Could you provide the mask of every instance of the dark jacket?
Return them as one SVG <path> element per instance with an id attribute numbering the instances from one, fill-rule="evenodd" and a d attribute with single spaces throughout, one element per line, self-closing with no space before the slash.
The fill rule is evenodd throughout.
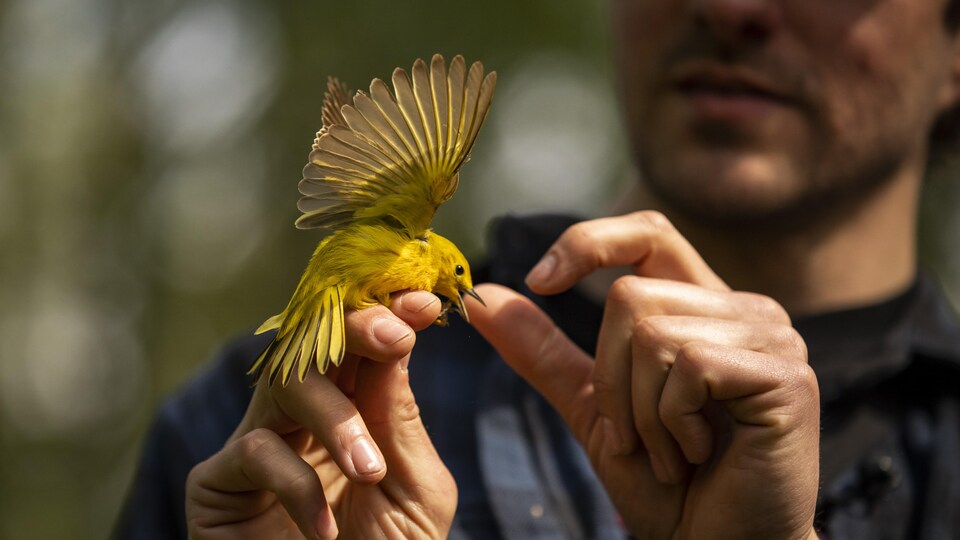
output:
<path id="1" fill-rule="evenodd" d="M 960 539 L 960 330 L 942 294 L 929 279 L 921 278 L 905 293 L 880 304 L 800 320 L 794 323 L 808 344 L 810 361 L 817 373 L 822 395 L 822 489 L 817 521 L 826 538 Z M 510 369 L 472 328 L 453 317 L 449 328 L 429 328 L 420 334 L 410 367 L 411 381 L 425 423 L 439 453 L 458 483 L 460 498 L 451 538 L 625 538 L 616 514 L 582 452 L 548 404 Z M 148 433 L 142 459 L 116 529 L 116 538 L 186 538 L 184 515 L 184 481 L 191 467 L 219 450 L 241 418 L 252 393 L 245 371 L 270 337 L 249 335 L 230 344 L 195 378 L 162 405 Z M 573 219 L 557 215 L 532 218 L 503 218 L 495 227 L 489 264 L 478 269 L 475 281 L 496 281 L 528 294 L 522 277 Z M 533 297 L 582 349 L 594 350 L 603 308 L 573 290 L 560 296 Z"/>

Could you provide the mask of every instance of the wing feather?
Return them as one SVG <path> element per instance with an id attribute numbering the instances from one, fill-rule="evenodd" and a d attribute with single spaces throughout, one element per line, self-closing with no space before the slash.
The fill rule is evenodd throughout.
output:
<path id="1" fill-rule="evenodd" d="M 464 106 L 461 112 L 460 132 L 464 134 L 471 132 L 480 93 L 480 86 L 482 82 L 482 66 L 479 62 L 475 62 L 471 67 L 467 75 L 467 79 L 464 89 Z M 456 147 L 454 153 L 460 161 L 466 153 L 462 147 Z M 465 135 L 462 140 L 466 139 Z"/>
<path id="2" fill-rule="evenodd" d="M 269 386 L 272 386 L 277 377 L 281 372 L 281 368 L 288 353 L 289 348 L 293 338 L 294 332 L 289 332 L 281 338 L 280 333 L 275 337 L 275 341 L 280 338 L 279 342 L 276 347 L 272 352 L 272 356 L 267 360 L 271 363 L 269 367 Z"/>
<path id="3" fill-rule="evenodd" d="M 334 365 L 339 366 L 344 356 L 345 350 L 344 321 L 344 308 L 342 298 L 343 291 L 341 285 L 337 284 L 331 296 L 333 305 L 331 310 L 331 326 L 333 330 L 331 333 L 329 351 L 329 359 Z"/>
<path id="4" fill-rule="evenodd" d="M 300 382 L 303 382 L 310 366 L 314 364 L 317 353 L 317 339 L 320 328 L 320 311 L 315 311 L 312 316 L 307 331 L 301 344 L 301 349 L 297 375 Z"/>
<path id="5" fill-rule="evenodd" d="M 416 101 L 416 108 L 424 129 L 425 154 L 423 160 L 429 176 L 435 174 L 438 159 L 436 135 L 436 117 L 432 90 L 426 64 L 421 60 L 414 64 L 412 71 L 414 96 Z"/>
<path id="6" fill-rule="evenodd" d="M 342 107 L 350 103 L 349 92 L 345 84 L 333 77 L 329 77 L 321 110 L 322 126 L 321 130 L 317 133 L 313 146 L 315 149 L 320 138 L 332 125 L 347 125 L 341 111 Z"/>
<path id="7" fill-rule="evenodd" d="M 351 102 L 347 86 L 336 78 L 330 77 L 327 84 L 327 90 L 325 93 L 321 117 L 324 126 L 329 127 L 333 125 L 345 125 L 345 121 L 342 114 L 341 110 L 343 106 Z"/>
<path id="8" fill-rule="evenodd" d="M 320 320 L 316 346 L 318 352 L 316 358 L 316 366 L 321 373 L 325 373 L 329 364 L 329 348 L 331 336 L 333 334 L 332 315 L 325 302 L 320 312 L 322 313 Z"/>
<path id="9" fill-rule="evenodd" d="M 412 140 L 416 143 L 417 153 L 414 159 L 422 165 L 422 161 L 427 151 L 427 144 L 418 104 L 408 75 L 402 68 L 396 68 L 393 73 L 392 80 L 399 108 L 412 135 Z M 422 59 L 417 61 L 422 63 Z"/>
<path id="10" fill-rule="evenodd" d="M 368 146 L 372 149 L 376 162 L 372 164 L 378 170 L 392 177 L 402 184 L 407 182 L 406 178 L 396 178 L 397 174 L 409 175 L 415 172 L 415 159 L 417 155 L 415 148 L 411 153 L 402 146 L 402 136 L 397 133 L 379 111 L 378 107 L 366 96 L 358 93 L 357 102 L 366 111 L 359 111 L 354 107 L 346 107 L 344 111 L 349 123 L 348 130 L 331 131 L 331 135 L 346 140 L 359 147 Z M 393 140 L 399 140 L 401 144 L 394 145 Z M 368 119 L 364 112 L 372 117 L 372 121 Z"/>
<path id="11" fill-rule="evenodd" d="M 369 122 L 379 121 L 384 137 L 389 139 L 389 143 L 394 150 L 402 159 L 402 163 L 409 164 L 413 162 L 416 155 L 416 148 L 411 146 L 408 142 L 412 136 L 404 118 L 386 84 L 379 79 L 375 79 L 371 85 L 370 102 L 376 106 L 376 110 L 361 107 L 360 111 Z"/>
<path id="12" fill-rule="evenodd" d="M 477 108 L 475 113 L 474 120 L 467 139 L 471 141 L 475 139 L 488 113 L 496 83 L 496 73 L 491 71 L 483 80 L 479 90 L 479 96 L 476 102 Z"/>
<path id="13" fill-rule="evenodd" d="M 409 74 L 399 67 L 392 72 L 393 93 L 380 79 L 373 79 L 368 94 L 357 92 L 351 103 L 340 104 L 347 91 L 335 78 L 329 82 L 324 105 L 324 124 L 311 152 L 298 187 L 302 196 L 297 206 L 302 213 L 296 224 L 298 228 L 319 228 L 331 231 L 361 219 L 392 220 L 400 223 L 411 236 L 419 236 L 428 228 L 437 207 L 453 195 L 459 182 L 459 170 L 467 158 L 489 109 L 496 81 L 495 72 L 485 75 L 481 62 L 474 62 L 467 71 L 463 56 L 454 56 L 448 67 L 441 55 L 433 55 L 429 65 L 421 59 L 414 62 Z"/>
<path id="14" fill-rule="evenodd" d="M 357 94 L 354 103 L 354 107 L 345 109 L 349 127 L 359 136 L 378 148 L 385 155 L 392 159 L 393 163 L 408 163 L 416 153 L 411 149 L 405 147 L 403 137 L 399 135 L 395 127 L 389 123 L 390 119 L 383 114 L 379 105 L 369 97 L 363 94 Z"/>
<path id="15" fill-rule="evenodd" d="M 456 55 L 451 63 L 447 79 L 449 100 L 448 101 L 448 129 L 446 143 L 444 150 L 445 161 L 441 166 L 448 170 L 455 161 L 454 154 L 461 123 L 461 113 L 464 101 L 464 87 L 465 63 L 462 56 Z"/>
<path id="16" fill-rule="evenodd" d="M 448 134 L 448 96 L 447 92 L 448 76 L 444 60 L 438 54 L 432 58 L 430 70 L 430 82 L 432 94 L 432 101 L 431 105 L 436 127 L 434 131 L 436 137 L 434 149 L 435 165 L 438 169 L 442 169 L 443 162 L 446 153 Z"/>
<path id="17" fill-rule="evenodd" d="M 291 332 L 292 339 L 282 359 L 281 379 L 284 386 L 289 382 L 290 377 L 298 363 L 306 360 L 303 356 L 303 341 L 309 329 L 308 324 L 310 319 L 301 319 L 293 332 Z"/>
<path id="18" fill-rule="evenodd" d="M 391 166 L 396 163 L 356 132 L 340 126 L 334 126 L 327 135 L 320 141 L 319 148 L 311 153 L 311 162 L 314 156 L 326 156 L 328 165 L 341 168 L 361 176 L 364 180 L 359 183 L 346 178 L 333 177 L 330 181 L 335 184 L 339 181 L 347 181 L 350 186 L 360 187 L 367 183 L 371 189 L 384 188 L 377 194 L 392 193 L 402 189 L 408 180 Z"/>

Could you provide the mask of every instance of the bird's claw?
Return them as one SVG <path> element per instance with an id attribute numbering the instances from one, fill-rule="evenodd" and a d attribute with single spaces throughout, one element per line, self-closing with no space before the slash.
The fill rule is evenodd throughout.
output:
<path id="1" fill-rule="evenodd" d="M 454 311 L 456 309 L 451 301 L 447 300 L 441 304 L 441 310 L 434 324 L 438 326 L 445 327 L 449 325 L 449 313 L 453 307 Z"/>

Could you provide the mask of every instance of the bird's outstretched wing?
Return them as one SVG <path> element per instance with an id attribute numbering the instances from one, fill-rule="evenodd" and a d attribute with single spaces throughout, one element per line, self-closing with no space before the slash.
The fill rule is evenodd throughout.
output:
<path id="1" fill-rule="evenodd" d="M 329 77 L 327 85 L 327 90 L 324 95 L 321 114 L 322 122 L 322 127 L 318 132 L 312 146 L 312 150 L 316 150 L 319 145 L 319 139 L 334 125 L 347 126 L 346 122 L 341 111 L 342 107 L 352 102 L 349 95 L 349 91 L 346 85 L 334 77 Z"/>
<path id="2" fill-rule="evenodd" d="M 383 219 L 391 216 L 414 236 L 420 236 L 429 226 L 437 207 L 452 196 L 457 187 L 459 169 L 466 160 L 489 108 L 496 82 L 496 72 L 485 75 L 481 62 L 475 62 L 467 72 L 462 56 L 453 57 L 448 70 L 442 55 L 433 55 L 429 69 L 423 60 L 418 59 L 411 68 L 412 80 L 403 69 L 397 68 L 392 75 L 394 95 L 380 78 L 372 81 L 369 95 L 358 92 L 351 103 L 340 107 L 340 118 L 333 111 L 328 117 L 324 106 L 324 127 L 318 135 L 299 186 L 302 196 L 297 206 L 303 214 L 296 222 L 298 229 L 319 228 L 334 230 L 360 219 Z M 337 89 L 330 87 L 327 95 L 336 99 Z"/>

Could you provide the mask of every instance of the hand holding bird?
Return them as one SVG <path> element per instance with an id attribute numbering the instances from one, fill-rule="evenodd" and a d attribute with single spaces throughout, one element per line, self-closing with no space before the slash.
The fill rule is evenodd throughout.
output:
<path id="1" fill-rule="evenodd" d="M 487 113 L 494 92 L 496 72 L 484 75 L 483 65 L 476 61 L 467 71 L 463 57 L 455 56 L 448 69 L 442 56 L 434 55 L 429 67 L 420 59 L 413 64 L 412 79 L 399 67 L 392 75 L 393 95 L 383 81 L 374 78 L 369 95 L 358 91 L 350 104 L 345 86 L 331 78 L 322 109 L 323 125 L 316 138 L 299 187 L 302 196 L 297 207 L 304 213 L 295 224 L 302 229 L 319 228 L 328 233 L 319 243 L 286 309 L 261 324 L 256 333 L 277 329 L 277 334 L 250 369 L 258 381 L 267 373 L 270 385 L 279 377 L 285 386 L 295 370 L 302 382 L 312 364 L 323 374 L 331 363 L 339 366 L 344 354 L 344 309 L 361 309 L 377 304 L 389 305 L 391 293 L 409 289 L 427 290 L 446 297 L 455 310 L 469 321 L 462 294 L 480 297 L 474 292 L 468 261 L 452 242 L 428 229 L 438 206 L 453 196 L 458 184 L 460 167 L 465 163 Z M 437 322 L 445 323 L 446 309 Z"/>

